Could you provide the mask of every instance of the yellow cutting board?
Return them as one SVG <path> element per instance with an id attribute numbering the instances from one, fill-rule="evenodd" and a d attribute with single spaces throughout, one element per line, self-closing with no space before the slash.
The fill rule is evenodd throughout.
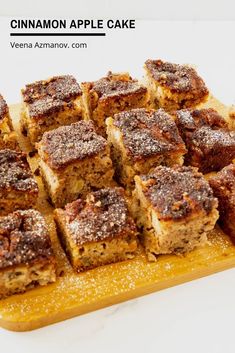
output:
<path id="1" fill-rule="evenodd" d="M 229 238 L 217 227 L 209 236 L 209 243 L 205 246 L 190 253 L 185 256 L 179 257 L 174 255 L 160 256 L 158 261 L 154 263 L 147 262 L 142 250 L 135 259 L 105 266 L 79 274 L 74 273 L 61 248 L 56 235 L 54 222 L 52 216 L 52 208 L 47 201 L 47 196 L 43 188 L 41 178 L 36 176 L 40 189 L 40 195 L 37 207 L 45 216 L 49 224 L 53 245 L 58 262 L 58 278 L 56 283 L 43 287 L 38 287 L 23 294 L 15 295 L 0 301 L 0 326 L 13 331 L 25 331 L 34 329 L 60 321 L 110 305 L 166 288 L 230 268 L 235 266 L 235 247 Z M 14 126 L 18 134 L 20 145 L 23 151 L 30 152 L 32 148 L 25 137 L 19 133 L 19 119 L 20 105 L 12 105 L 10 110 Z M 215 107 L 227 119 L 228 109 L 212 97 L 206 105 Z M 37 170 L 37 156 L 28 159 L 33 171 Z"/>

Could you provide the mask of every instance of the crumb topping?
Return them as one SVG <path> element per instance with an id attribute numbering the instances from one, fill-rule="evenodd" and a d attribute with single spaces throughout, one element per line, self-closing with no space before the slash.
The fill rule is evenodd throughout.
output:
<path id="1" fill-rule="evenodd" d="M 160 85 L 168 87 L 171 91 L 179 93 L 185 93 L 189 92 L 193 93 L 197 93 L 197 96 L 203 96 L 209 93 L 202 78 L 198 76 L 197 72 L 193 68 L 186 65 L 182 65 L 166 62 L 159 60 L 147 60 L 145 63 L 147 69 L 151 75 Z"/>
<path id="2" fill-rule="evenodd" d="M 128 76 L 128 78 L 121 78 L 123 77 L 118 78 L 118 75 L 114 75 L 111 73 L 107 73 L 109 74 L 105 77 L 97 81 L 92 83 L 92 90 L 93 90 L 97 93 L 100 98 L 104 98 L 118 96 L 128 95 L 134 93 L 143 92 L 144 94 L 147 90 L 144 86 L 140 85 L 137 80 L 133 80 L 132 78 Z"/>
<path id="3" fill-rule="evenodd" d="M 4 99 L 2 95 L 0 95 L 0 122 L 3 119 L 8 112 L 8 107 L 5 100 Z"/>
<path id="4" fill-rule="evenodd" d="M 225 167 L 214 176 L 209 179 L 209 182 L 213 189 L 218 187 L 222 189 L 220 190 L 225 192 L 225 189 L 230 192 L 235 193 L 235 164 L 231 164 Z M 234 205 L 235 203 L 235 198 L 234 200 Z"/>
<path id="5" fill-rule="evenodd" d="M 51 257 L 53 254 L 50 237 L 47 228 L 45 221 L 41 214 L 37 210 L 29 209 L 31 210 L 17 211 L 4 217 L 0 217 L 0 269 L 1 269 L 22 264 L 28 264 L 35 261 Z"/>
<path id="6" fill-rule="evenodd" d="M 117 188 L 107 188 L 88 194 L 86 201 L 78 200 L 66 206 L 65 213 L 67 217 L 69 230 L 71 231 L 74 241 L 79 245 L 91 242 L 101 241 L 106 239 L 124 235 L 131 232 L 136 232 L 135 224 L 129 214 L 124 196 L 124 190 L 121 188 L 115 187 Z"/>
<path id="7" fill-rule="evenodd" d="M 107 145 L 107 141 L 101 136 L 96 133 L 93 123 L 91 122 L 80 121 L 80 122 L 75 123 L 68 126 L 62 126 L 54 130 L 44 133 L 44 134 L 40 143 L 42 147 L 43 152 L 46 153 L 46 158 L 49 158 L 46 161 L 52 169 L 59 169 L 64 167 L 73 162 L 84 159 L 90 157 L 99 153 L 105 149 Z"/>
<path id="8" fill-rule="evenodd" d="M 208 183 L 201 173 L 199 173 L 195 167 L 176 166 L 172 168 L 161 166 L 159 166 L 150 174 L 141 177 L 144 187 L 143 191 L 145 195 L 157 212 L 159 219 L 167 220 L 171 219 L 178 220 L 194 214 L 200 211 L 205 211 L 208 215 L 213 208 L 217 207 L 217 199 L 213 197 L 213 192 Z"/>
<path id="9" fill-rule="evenodd" d="M 221 128 L 229 128 L 225 120 L 216 110 L 210 108 L 208 109 L 192 110 L 188 109 L 184 109 L 176 111 L 175 116 L 176 114 L 176 123 L 182 135 L 186 136 L 188 132 L 192 132 L 204 126 L 207 126 L 214 130 Z"/>
<path id="10" fill-rule="evenodd" d="M 33 192 L 38 193 L 38 187 L 36 182 L 34 179 L 26 158 L 26 154 L 12 150 L 7 149 L 0 151 L 0 194 L 2 190 L 3 191 L 9 190 L 9 193 L 13 189 L 18 191 L 25 192 Z"/>
<path id="11" fill-rule="evenodd" d="M 63 76 L 59 76 L 53 77 L 48 80 L 38 81 L 34 83 L 26 85 L 26 89 L 22 90 L 23 98 L 24 102 L 28 104 L 29 114 L 32 117 L 40 117 L 57 112 L 61 110 L 65 107 L 73 107 L 73 100 L 82 94 L 81 88 L 74 77 L 70 75 Z"/>
<path id="12" fill-rule="evenodd" d="M 179 134 L 176 124 L 169 114 L 162 109 L 156 110 L 134 109 L 130 111 L 127 111 L 114 115 L 114 126 L 118 127 L 122 132 L 124 145 L 127 149 L 127 153 L 136 160 L 147 157 L 172 152 L 181 152 L 186 153 L 185 145 Z"/>
<path id="13" fill-rule="evenodd" d="M 180 110 L 176 112 L 176 123 L 188 150 L 185 160 L 187 164 L 191 164 L 200 168 L 203 173 L 221 169 L 235 158 L 235 132 L 228 129 L 226 121 L 213 109 L 203 109 L 201 110 Z"/>

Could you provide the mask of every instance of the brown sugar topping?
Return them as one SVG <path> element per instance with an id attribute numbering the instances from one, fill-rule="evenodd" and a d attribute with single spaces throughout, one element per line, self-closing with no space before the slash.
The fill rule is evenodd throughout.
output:
<path id="1" fill-rule="evenodd" d="M 5 100 L 4 99 L 2 95 L 0 95 L 0 122 L 3 119 L 8 112 L 8 107 Z"/>
<path id="2" fill-rule="evenodd" d="M 186 65 L 182 65 L 166 62 L 159 60 L 147 60 L 145 63 L 147 69 L 153 78 L 153 79 L 157 81 L 160 85 L 168 87 L 172 92 L 183 93 L 192 92 L 196 92 L 198 96 L 203 96 L 209 93 L 202 78 L 198 76 L 197 72 L 193 68 Z"/>
<path id="3" fill-rule="evenodd" d="M 213 197 L 213 193 L 207 181 L 204 179 L 202 174 L 197 171 L 197 169 L 192 167 L 178 166 L 171 168 L 160 166 L 148 175 L 140 177 L 144 184 L 144 194 L 149 199 L 151 204 L 157 212 L 160 219 L 168 220 L 171 219 L 178 220 L 194 214 L 201 211 L 205 211 L 208 215 L 212 209 L 217 206 L 217 199 Z"/>
<path id="4" fill-rule="evenodd" d="M 235 164 L 231 164 L 225 167 L 214 176 L 211 178 L 209 180 L 210 185 L 212 186 L 216 185 L 221 187 L 223 189 L 227 188 L 225 189 L 235 192 Z M 235 204 L 235 199 L 234 202 Z"/>
<path id="5" fill-rule="evenodd" d="M 109 238 L 121 237 L 127 233 L 136 232 L 134 221 L 130 218 L 124 196 L 124 192 L 122 188 L 106 188 L 89 194 L 86 201 L 77 200 L 66 206 L 65 210 L 68 221 L 68 226 L 72 234 L 74 241 L 79 245 L 91 242 L 95 242 L 105 240 Z"/>
<path id="6" fill-rule="evenodd" d="M 97 81 L 92 83 L 92 90 L 93 90 L 98 94 L 100 98 L 104 98 L 116 96 L 120 96 L 127 95 L 129 94 L 143 92 L 144 94 L 147 90 L 145 87 L 140 85 L 137 80 L 133 80 L 130 76 L 129 79 L 123 79 L 119 78 L 113 79 L 113 74 L 109 73 L 107 76 Z"/>
<path id="7" fill-rule="evenodd" d="M 24 192 L 38 192 L 38 187 L 36 182 L 34 179 L 26 158 L 26 154 L 7 149 L 0 151 L 0 192 L 2 191 L 9 190 L 9 193 L 13 189 L 19 191 Z"/>
<path id="8" fill-rule="evenodd" d="M 188 132 L 192 132 L 204 126 L 207 126 L 215 130 L 221 128 L 228 128 L 228 126 L 226 122 L 223 117 L 219 115 L 217 111 L 211 108 L 207 109 L 193 110 L 188 109 L 184 109 L 176 111 L 175 116 L 176 114 L 176 122 L 179 129 L 181 133 L 185 136 Z"/>
<path id="9" fill-rule="evenodd" d="M 38 211 L 31 209 L 24 211 L 17 211 L 4 217 L 0 217 L 0 269 L 1 269 L 22 264 L 28 264 L 34 261 L 39 261 L 52 256 L 53 252 L 51 246 L 51 242 L 47 228 L 44 219 Z"/>
<path id="10" fill-rule="evenodd" d="M 49 114 L 57 112 L 61 110 L 66 106 L 71 107 L 73 106 L 73 99 L 77 98 L 77 97 L 83 95 L 79 85 L 74 77 L 70 75 L 66 75 L 64 76 L 59 76 L 53 77 L 48 80 L 38 81 L 34 83 L 26 85 L 26 89 L 22 90 L 23 98 L 24 102 L 28 104 L 29 108 L 29 113 L 31 117 L 40 117 Z"/>
<path id="11" fill-rule="evenodd" d="M 235 156 L 235 132 L 228 129 L 226 121 L 213 109 L 204 109 L 200 110 L 180 110 L 176 112 L 176 123 L 179 129 L 181 135 L 188 149 L 188 153 L 185 160 L 187 164 L 191 164 L 199 167 L 202 172 L 206 173 L 215 170 L 219 170 L 232 161 Z"/>
<path id="12" fill-rule="evenodd" d="M 80 122 L 75 123 L 68 126 L 63 126 L 51 131 L 44 133 L 41 143 L 43 151 L 46 153 L 48 160 L 46 160 L 52 169 L 59 169 L 64 167 L 73 162 L 84 159 L 90 157 L 99 153 L 105 149 L 107 145 L 107 141 L 101 136 L 96 133 L 93 123 L 91 122 L 80 121 Z"/>
<path id="13" fill-rule="evenodd" d="M 123 135 L 123 140 L 129 155 L 133 157 L 136 160 L 146 157 L 172 152 L 180 151 L 186 153 L 185 145 L 179 133 L 175 123 L 171 116 L 162 109 L 156 111 L 143 109 L 132 109 L 134 110 L 124 112 L 114 115 L 114 125 L 120 129 Z"/>

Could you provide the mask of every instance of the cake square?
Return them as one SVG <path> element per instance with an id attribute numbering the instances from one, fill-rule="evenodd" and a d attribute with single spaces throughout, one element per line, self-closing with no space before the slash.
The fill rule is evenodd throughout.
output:
<path id="1" fill-rule="evenodd" d="M 147 256 L 150 261 L 155 261 L 158 254 L 184 253 L 188 252 L 199 246 L 205 244 L 207 240 L 207 233 L 213 229 L 218 218 L 217 204 L 217 200 L 214 196 L 209 184 L 203 176 L 195 167 L 175 166 L 171 168 L 163 166 L 159 166 L 151 173 L 147 175 L 135 176 L 136 187 L 134 193 L 133 213 L 139 227 L 142 231 L 142 240 Z"/>
<path id="2" fill-rule="evenodd" d="M 185 163 L 197 167 L 202 173 L 206 173 L 219 170 L 231 163 L 235 156 L 235 132 L 228 129 L 226 121 L 215 110 L 210 108 L 211 109 L 191 110 L 181 110 L 176 112 L 176 123 L 188 150 L 188 152 L 185 157 Z"/>
<path id="3" fill-rule="evenodd" d="M 81 121 L 76 123 L 66 126 L 44 133 L 42 140 L 38 145 L 38 151 L 40 158 L 39 164 L 42 176 L 52 202 L 57 207 L 62 207 L 67 203 L 72 201 L 92 190 L 101 188 L 112 185 L 112 179 L 114 173 L 110 156 L 110 149 L 106 139 L 96 133 L 93 123 Z"/>
<path id="4" fill-rule="evenodd" d="M 146 72 L 146 79 L 151 96 L 151 100 L 154 107 L 162 107 L 169 111 L 184 108 L 193 107 L 205 101 L 208 97 L 209 93 L 202 78 L 197 73 L 195 69 L 187 65 L 182 65 L 161 61 L 163 60 L 147 60 L 144 67 Z"/>
<path id="5" fill-rule="evenodd" d="M 47 227 L 43 216 L 36 210 L 31 209 L 29 210 L 19 210 L 6 216 L 0 217 L 0 299 L 4 298 L 10 295 L 23 292 L 38 285 L 45 285 L 56 281 L 55 260 Z"/>
<path id="6" fill-rule="evenodd" d="M 22 97 L 23 101 L 21 119 L 21 131 L 28 136 L 33 145 L 41 140 L 43 133 L 46 131 L 52 130 L 62 125 L 69 125 L 82 119 L 83 110 L 82 107 L 82 92 L 80 87 L 75 78 L 70 75 L 66 75 L 62 76 L 56 76 L 48 79 L 35 82 L 36 83 L 28 84 L 22 91 Z"/>
<path id="7" fill-rule="evenodd" d="M 186 152 L 186 148 L 175 123 L 174 119 L 166 112 L 162 109 L 157 110 L 148 110 L 144 108 L 140 108 L 115 114 L 113 118 L 106 119 L 108 139 L 111 146 L 112 158 L 115 162 L 116 176 L 119 182 L 130 189 L 134 187 L 134 176 L 148 173 L 153 168 L 161 164 L 169 166 L 176 164 L 182 165 L 184 160 L 183 156 Z"/>
<path id="8" fill-rule="evenodd" d="M 8 106 L 2 95 L 0 95 L 0 150 L 5 148 L 10 149 L 18 149 L 18 145 L 15 132 L 14 133 L 13 128 Z"/>
<path id="9" fill-rule="evenodd" d="M 28 163 L 25 153 L 8 149 L 0 150 L 0 215 L 4 215 L 14 211 L 18 209 L 25 209 L 33 207 L 36 203 L 38 195 L 38 188 L 37 183 L 34 178 Z"/>
<path id="10" fill-rule="evenodd" d="M 79 272 L 118 261 L 122 261 L 130 259 L 134 257 L 138 246 L 137 237 L 137 232 L 135 224 L 129 213 L 128 208 L 123 189 L 118 187 L 114 188 L 105 188 L 92 193 L 88 194 L 86 200 L 80 199 L 66 205 L 65 209 L 57 209 L 54 211 L 55 215 L 55 219 L 62 243 L 74 269 Z"/>
<path id="11" fill-rule="evenodd" d="M 219 221 L 221 228 L 235 240 L 235 164 L 230 164 L 222 169 L 222 170 L 215 175 L 210 178 L 209 181 L 210 185 L 213 190 L 214 195 L 218 198 L 219 206 L 219 212 L 220 216 Z"/>
<path id="12" fill-rule="evenodd" d="M 106 132 L 105 119 L 115 114 L 125 110 L 129 110 L 134 108 L 145 107 L 149 104 L 149 94 L 146 87 L 142 85 L 136 80 L 131 78 L 131 76 L 127 73 L 123 73 L 115 74 L 109 71 L 107 75 L 99 80 L 94 82 L 88 82 L 82 83 L 82 87 L 84 95 L 84 106 L 86 114 L 86 119 L 90 119 L 93 120 L 99 133 L 105 136 Z"/>

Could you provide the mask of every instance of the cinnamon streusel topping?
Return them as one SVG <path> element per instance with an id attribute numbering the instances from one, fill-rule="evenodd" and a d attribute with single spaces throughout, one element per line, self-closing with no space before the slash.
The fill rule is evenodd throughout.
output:
<path id="1" fill-rule="evenodd" d="M 23 264 L 28 264 L 33 262 L 42 260 L 46 258 L 50 258 L 53 254 L 51 242 L 44 218 L 41 215 L 38 211 L 31 209 L 29 210 L 21 211 L 17 211 L 4 217 L 0 217 L 0 269 Z"/>
<path id="2" fill-rule="evenodd" d="M 152 173 L 141 177 L 143 184 L 143 190 L 144 194 L 158 214 L 159 219 L 168 220 L 172 219 L 176 220 L 180 220 L 195 213 L 195 214 L 201 211 L 205 211 L 208 215 L 214 207 L 217 207 L 217 199 L 213 197 L 213 193 L 208 183 L 201 173 L 199 173 L 195 167 L 175 166 L 172 168 L 162 166 L 158 166 Z"/>
<path id="3" fill-rule="evenodd" d="M 193 68 L 186 65 L 182 65 L 166 62 L 159 60 L 147 60 L 145 63 L 147 69 L 151 75 L 153 79 L 157 81 L 160 85 L 168 87 L 172 92 L 183 93 L 192 92 L 196 92 L 198 96 L 203 96 L 209 93 L 202 78 L 198 76 L 197 72 Z"/>
<path id="4" fill-rule="evenodd" d="M 109 74 L 105 77 L 91 84 L 92 90 L 93 90 L 98 94 L 100 98 L 104 98 L 116 96 L 121 96 L 138 93 L 141 92 L 145 93 L 147 90 L 144 86 L 140 85 L 137 80 L 133 80 L 132 78 L 126 79 L 113 79 L 113 77 L 112 73 L 107 73 Z"/>
<path id="5" fill-rule="evenodd" d="M 0 151 L 0 192 L 3 191 L 9 190 L 9 193 L 12 189 L 17 191 L 26 192 L 38 192 L 38 187 L 36 182 L 34 179 L 26 158 L 26 154 L 7 149 Z"/>
<path id="6" fill-rule="evenodd" d="M 147 157 L 177 151 L 186 153 L 186 149 L 183 141 L 179 134 L 178 130 L 174 121 L 169 114 L 162 109 L 157 110 L 133 109 L 134 110 L 124 112 L 114 115 L 114 126 L 118 127 L 121 131 L 123 136 L 123 141 L 129 155 L 130 155 L 136 160 Z"/>
<path id="7" fill-rule="evenodd" d="M 91 122 L 80 121 L 80 122 L 75 123 L 68 126 L 63 126 L 51 131 L 44 133 L 43 137 L 40 143 L 42 147 L 43 151 L 46 155 L 47 160 L 46 161 L 52 169 L 59 169 L 64 167 L 73 162 L 84 159 L 90 157 L 99 153 L 105 149 L 107 145 L 107 141 L 101 136 L 96 133 L 93 123 Z"/>
<path id="8" fill-rule="evenodd" d="M 26 85 L 26 89 L 22 90 L 23 98 L 24 102 L 28 104 L 29 110 L 29 115 L 32 117 L 40 117 L 63 110 L 64 107 L 73 107 L 73 101 L 76 97 L 83 95 L 79 85 L 74 77 L 70 75 L 66 75 L 64 76 L 57 76 L 47 80 L 38 81 L 34 83 Z"/>
<path id="9" fill-rule="evenodd" d="M 126 202 L 124 196 L 124 192 L 122 188 L 106 188 L 89 194 L 86 201 L 77 200 L 66 206 L 65 211 L 68 221 L 68 227 L 72 234 L 74 240 L 79 246 L 85 243 L 101 241 L 110 238 L 125 236 L 126 232 L 136 232 L 134 221 L 130 218 Z"/>

